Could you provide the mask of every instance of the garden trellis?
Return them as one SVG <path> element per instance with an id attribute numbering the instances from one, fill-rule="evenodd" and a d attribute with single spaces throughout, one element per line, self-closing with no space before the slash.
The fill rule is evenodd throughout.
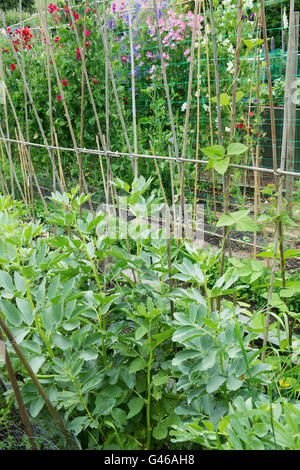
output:
<path id="1" fill-rule="evenodd" d="M 55 152 L 62 152 L 60 174 L 65 166 L 64 152 L 68 152 L 67 160 L 71 161 L 70 152 L 74 154 L 78 162 L 89 168 L 88 157 L 83 162 L 83 155 L 97 155 L 104 160 L 106 171 L 111 175 L 110 158 L 118 157 L 118 161 L 130 158 L 135 166 L 140 161 L 147 160 L 146 174 L 155 174 L 148 166 L 153 159 L 175 161 L 177 169 L 184 161 L 185 189 L 188 198 L 200 198 L 216 211 L 216 205 L 222 203 L 221 181 L 211 180 L 211 173 L 204 170 L 207 160 L 200 149 L 210 143 L 217 142 L 214 119 L 217 109 L 209 11 L 199 2 L 198 13 L 199 29 L 194 31 L 194 65 L 191 69 L 192 14 L 188 2 L 180 6 L 182 12 L 172 12 L 170 19 L 163 17 L 167 4 L 160 5 L 159 18 L 162 24 L 157 30 L 153 5 L 144 6 L 129 4 L 129 9 L 124 5 L 106 5 L 106 26 L 103 22 L 103 13 L 95 9 L 92 4 L 88 7 L 93 14 L 92 24 L 96 32 L 100 27 L 100 35 L 93 43 L 102 44 L 106 55 L 105 80 L 105 105 L 99 113 L 94 95 L 96 78 L 89 76 L 89 55 L 86 67 L 83 63 L 81 82 L 86 85 L 89 102 L 84 103 L 84 90 L 77 80 L 77 92 L 85 107 L 89 106 L 93 111 L 87 118 L 83 108 L 79 113 L 86 129 L 90 127 L 90 135 L 85 140 L 84 131 L 80 132 L 79 142 L 87 145 L 83 148 L 75 138 L 73 127 L 78 125 L 68 116 L 71 103 L 61 99 L 59 112 L 53 95 L 49 102 L 48 116 L 65 110 L 64 127 L 70 136 L 60 143 L 62 117 L 46 122 L 42 110 L 37 111 L 34 98 L 28 96 L 33 92 L 28 87 L 27 64 L 18 82 L 18 87 L 23 81 L 25 105 L 18 103 L 15 109 L 19 121 L 12 120 L 13 129 L 6 128 L 7 136 L 2 136 L 4 149 L 9 151 L 12 144 L 26 156 L 38 148 L 47 151 L 57 180 L 51 183 L 44 170 L 38 176 L 41 185 L 52 191 L 61 180 L 53 160 Z M 238 92 L 237 113 L 234 138 L 260 145 L 259 157 L 254 161 L 248 151 L 239 162 L 230 162 L 231 168 L 240 168 L 240 184 L 243 188 L 237 199 L 252 198 L 254 190 L 254 173 L 266 185 L 277 174 L 285 175 L 291 189 L 299 167 L 299 108 L 295 105 L 288 128 L 292 133 L 288 138 L 288 146 L 294 155 L 282 170 L 279 158 L 283 116 L 284 79 L 278 74 L 285 72 L 287 52 L 281 49 L 281 54 L 270 51 L 270 63 L 274 90 L 281 89 L 275 99 L 274 111 L 276 132 L 277 166 L 272 161 L 272 142 L 264 50 L 261 44 L 261 30 L 259 20 L 259 10 L 246 2 L 245 11 L 241 19 L 241 65 L 238 75 Z M 59 20 L 55 16 L 60 14 L 52 7 L 48 8 L 48 21 L 32 31 L 36 42 L 41 33 L 48 36 L 49 44 L 41 42 L 45 69 L 49 67 L 47 74 L 39 79 L 49 82 L 49 91 L 56 86 L 58 101 L 67 82 L 60 83 L 60 73 L 56 66 L 55 53 L 61 53 L 63 45 L 55 41 L 55 32 L 61 22 L 69 20 L 68 28 L 73 28 L 72 39 L 77 46 L 77 59 L 91 53 L 88 46 L 83 50 L 77 30 L 77 15 L 84 16 L 84 4 L 70 7 L 74 13 L 70 20 L 65 13 L 67 2 Z M 224 140 L 229 140 L 229 123 L 224 111 L 230 107 L 229 95 L 233 77 L 233 64 L 236 47 L 228 31 L 216 30 L 216 42 L 219 73 Z M 113 110 L 117 119 L 117 131 L 122 133 L 122 143 L 109 138 L 116 129 L 110 129 L 109 113 Z M 104 195 L 104 183 L 95 185 L 92 178 L 92 191 L 102 203 Z M 4 113 L 13 113 L 14 103 L 8 96 L 9 88 L 4 79 L 3 86 L 7 86 Z M 11 181 L 10 191 L 14 194 L 15 184 L 20 195 L 20 184 L 14 181 L 15 168 L 10 167 Z M 30 138 L 26 115 L 30 113 L 29 123 L 35 127 L 34 120 L 38 123 L 38 131 Z M 293 98 L 297 102 L 297 68 L 292 74 Z M 224 2 L 224 14 L 234 18 L 235 13 L 230 2 Z M 39 186 L 34 172 L 28 171 L 36 191 Z M 170 179 L 163 170 L 163 178 L 170 196 Z M 155 118 L 157 114 L 156 106 L 165 125 L 156 125 Z M 81 174 L 85 191 L 89 191 L 84 170 Z M 141 40 L 146 40 L 147 50 L 140 55 Z M 24 55 L 28 56 L 28 50 L 20 56 L 19 67 L 25 66 Z M 159 40 L 161 36 L 164 61 L 160 61 Z M 100 149 L 96 148 L 94 134 L 98 134 L 101 144 Z M 152 155 L 149 145 L 150 137 L 156 151 L 157 155 Z M 182 39 L 171 39 L 177 27 L 177 36 L 184 31 Z M 295 60 L 299 50 L 296 45 L 292 53 Z M 18 109 L 19 104 L 23 107 L 25 122 Z M 217 27 L 221 20 L 219 11 L 216 15 Z M 40 11 L 40 20 L 45 22 L 44 12 Z M 6 48 L 2 48 L 3 60 L 7 55 Z M 58 145 L 54 146 L 54 134 L 58 139 Z M 259 91 L 254 87 L 259 81 L 261 85 Z M 44 141 L 37 143 L 39 133 Z M 103 7 L 101 2 L 96 2 L 98 9 Z M 256 117 L 256 112 L 260 112 L 260 123 Z M 178 192 L 183 193 L 183 182 Z M 284 21 L 281 27 L 286 34 Z M 157 137 L 152 129 L 159 130 Z M 183 153 L 177 143 L 179 138 Z M 294 197 L 289 192 L 289 202 Z M 71 50 L 65 56 L 71 58 Z M 18 54 L 15 49 L 9 54 Z M 144 39 L 145 28 L 149 28 Z M 178 54 L 178 43 L 182 50 Z M 8 82 L 14 78 L 12 72 Z M 280 64 L 276 73 L 276 63 Z M 121 85 L 121 95 L 117 90 Z M 160 139 L 158 147 L 155 139 Z M 34 49 L 29 52 L 34 56 Z"/>
<path id="2" fill-rule="evenodd" d="M 213 1 L 176 2 L 151 0 L 121 2 L 86 1 L 79 5 L 68 0 L 53 4 L 38 0 L 38 14 L 22 21 L 22 4 L 20 0 L 18 24 L 8 25 L 1 11 L 2 31 L 0 50 L 1 103 L 0 146 L 0 180 L 2 193 L 22 200 L 34 219 L 40 211 L 49 217 L 53 209 L 49 194 L 64 193 L 78 184 L 81 192 L 92 195 L 86 206 L 95 215 L 99 203 L 115 204 L 122 179 L 125 188 L 140 176 L 152 179 L 151 186 L 171 206 L 179 205 L 182 212 L 186 203 L 191 203 L 195 219 L 197 204 L 204 203 L 206 240 L 221 247 L 222 257 L 220 278 L 223 274 L 225 254 L 244 250 L 255 258 L 262 250 L 271 269 L 267 311 L 271 302 L 278 259 L 284 288 L 286 264 L 298 269 L 298 260 L 285 258 L 284 247 L 295 248 L 299 231 L 299 204 L 296 187 L 300 177 L 299 38 L 299 12 L 295 11 L 295 2 L 282 2 L 282 23 L 279 28 L 267 28 L 266 15 L 270 6 L 281 2 L 224 1 L 215 6 Z M 232 214 L 242 210 L 253 215 L 255 224 L 261 223 L 261 231 L 233 230 L 228 221 Z M 286 210 L 292 228 L 284 238 L 282 209 Z M 270 318 L 267 313 L 264 341 L 266 346 Z M 266 247 L 272 242 L 275 250 L 272 257 Z M 266 209 L 272 214 L 272 223 L 265 214 Z M 132 269 L 134 282 L 137 273 Z M 52 223 L 54 234 L 58 228 Z M 292 220 L 298 210 L 298 219 Z M 217 305 L 220 310 L 220 296 Z"/>

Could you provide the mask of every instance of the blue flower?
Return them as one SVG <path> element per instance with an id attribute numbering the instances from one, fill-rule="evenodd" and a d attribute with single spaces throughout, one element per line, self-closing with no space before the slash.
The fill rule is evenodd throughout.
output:
<path id="1" fill-rule="evenodd" d="M 115 28 L 115 24 L 113 19 L 112 19 L 108 21 L 108 25 L 110 31 L 111 30 Z"/>

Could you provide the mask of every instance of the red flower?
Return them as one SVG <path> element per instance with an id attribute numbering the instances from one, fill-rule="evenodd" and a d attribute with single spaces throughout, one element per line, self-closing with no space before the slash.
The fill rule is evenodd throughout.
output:
<path id="1" fill-rule="evenodd" d="M 124 98 L 124 104 L 127 105 L 128 105 L 128 101 L 127 98 Z"/>
<path id="2" fill-rule="evenodd" d="M 243 123 L 239 122 L 236 123 L 236 128 L 239 129 L 237 128 L 243 129 L 244 126 Z"/>
<path id="3" fill-rule="evenodd" d="M 98 80 L 96 78 L 92 78 L 92 80 L 94 84 L 98 84 Z"/>
<path id="4" fill-rule="evenodd" d="M 255 113 L 251 111 L 250 113 L 249 111 L 249 116 L 252 117 L 253 117 Z"/>
<path id="5" fill-rule="evenodd" d="M 9 50 L 5 48 L 2 48 L 2 52 L 5 53 L 9 53 Z"/>
<path id="6" fill-rule="evenodd" d="M 67 86 L 67 82 L 65 78 L 63 78 L 62 81 L 63 86 Z"/>
<path id="7" fill-rule="evenodd" d="M 60 101 L 62 98 L 61 94 L 60 96 L 59 94 L 56 98 L 57 101 Z"/>
<path id="8" fill-rule="evenodd" d="M 57 37 L 59 36 L 55 37 L 54 42 L 57 43 L 59 42 L 59 37 Z"/>
<path id="9" fill-rule="evenodd" d="M 13 64 L 10 64 L 10 68 L 13 72 L 16 68 L 17 67 Z"/>

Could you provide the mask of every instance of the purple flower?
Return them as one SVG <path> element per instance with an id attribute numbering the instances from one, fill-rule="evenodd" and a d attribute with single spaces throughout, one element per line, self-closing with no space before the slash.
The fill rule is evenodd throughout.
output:
<path id="1" fill-rule="evenodd" d="M 111 20 L 109 20 L 108 23 L 109 30 L 111 30 L 115 28 L 115 24 L 113 19 Z"/>
<path id="2" fill-rule="evenodd" d="M 114 15 L 116 12 L 116 3 L 113 3 L 112 6 L 112 10 Z"/>

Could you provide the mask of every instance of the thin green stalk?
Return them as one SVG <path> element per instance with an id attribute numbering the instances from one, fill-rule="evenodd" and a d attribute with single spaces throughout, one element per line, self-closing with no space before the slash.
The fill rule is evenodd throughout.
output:
<path id="1" fill-rule="evenodd" d="M 27 299 L 30 304 L 33 311 L 35 310 L 35 306 L 31 295 L 29 282 L 27 278 L 23 273 L 22 267 L 20 261 L 18 249 L 16 247 L 16 251 L 17 261 L 20 272 L 24 279 L 26 285 L 26 289 Z M 51 357 L 54 358 L 54 354 L 52 350 L 49 338 L 47 338 L 40 324 L 38 315 L 37 312 L 34 316 L 34 319 L 37 330 L 38 331 L 46 346 Z"/>
<path id="2" fill-rule="evenodd" d="M 76 215 L 73 210 L 72 212 L 74 217 L 74 221 L 75 227 L 79 234 L 82 240 L 84 248 L 85 253 L 90 263 L 93 273 L 93 274 L 100 294 L 102 292 L 102 288 L 98 274 L 95 264 L 88 251 L 86 242 L 84 234 L 81 231 L 78 226 L 78 224 L 76 219 Z M 99 326 L 102 331 L 106 331 L 106 322 L 104 317 L 103 322 L 102 324 L 102 314 L 101 309 L 100 307 L 99 316 Z M 106 349 L 104 343 L 104 338 L 102 335 L 102 349 L 104 365 L 106 366 L 107 364 L 107 356 Z"/>
<path id="3" fill-rule="evenodd" d="M 151 399 L 151 367 L 153 355 L 153 348 L 150 347 L 150 353 L 147 368 L 147 400 L 146 409 L 147 431 L 147 438 L 146 449 L 150 451 L 151 439 L 151 419 L 150 415 Z M 149 346 L 151 343 L 151 328 L 152 322 L 150 319 L 149 324 L 148 336 Z"/>

